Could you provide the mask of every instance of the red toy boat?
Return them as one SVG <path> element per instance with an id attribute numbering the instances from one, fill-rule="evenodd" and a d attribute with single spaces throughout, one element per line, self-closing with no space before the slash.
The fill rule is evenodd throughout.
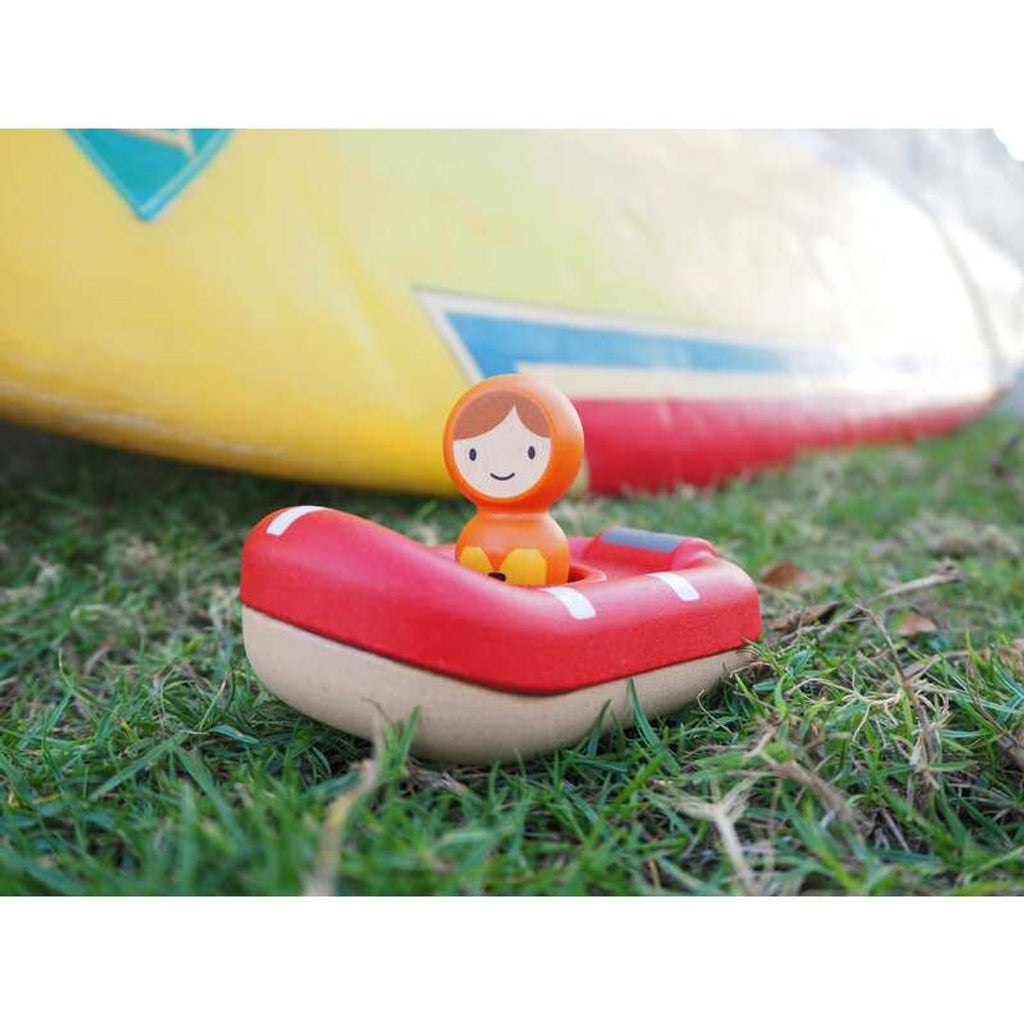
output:
<path id="1" fill-rule="evenodd" d="M 542 753 L 586 736 L 605 707 L 626 724 L 632 719 L 631 680 L 641 707 L 651 716 L 677 710 L 745 661 L 743 645 L 761 635 L 757 588 L 742 570 L 721 558 L 704 540 L 616 527 L 591 538 L 570 538 L 572 570 L 568 585 L 544 587 L 511 586 L 455 563 L 452 546 L 427 547 L 373 522 L 338 511 L 300 505 L 268 514 L 249 534 L 242 555 L 241 592 L 245 646 L 252 665 L 269 689 L 296 709 L 356 735 L 370 737 L 376 711 L 397 721 L 420 709 L 414 749 L 423 755 L 464 762 L 486 762 Z"/>

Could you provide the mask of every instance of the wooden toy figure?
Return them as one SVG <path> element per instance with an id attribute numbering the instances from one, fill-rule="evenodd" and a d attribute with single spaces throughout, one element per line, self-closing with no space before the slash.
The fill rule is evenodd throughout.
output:
<path id="1" fill-rule="evenodd" d="M 582 464 L 584 441 L 580 419 L 569 399 L 554 387 L 527 375 L 513 374 L 488 378 L 467 391 L 451 410 L 445 427 L 443 444 L 446 469 L 462 493 L 477 506 L 477 513 L 463 528 L 456 546 L 456 558 L 462 565 L 515 585 L 546 585 L 567 583 L 569 575 L 569 547 L 563 531 L 549 514 L 549 507 L 570 487 Z"/>

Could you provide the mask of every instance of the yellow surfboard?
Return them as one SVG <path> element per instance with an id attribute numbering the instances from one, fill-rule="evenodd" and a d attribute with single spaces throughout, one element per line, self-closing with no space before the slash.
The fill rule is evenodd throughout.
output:
<path id="1" fill-rule="evenodd" d="M 427 492 L 449 491 L 439 447 L 440 427 L 453 400 L 476 377 L 514 368 L 545 375 L 581 403 L 739 407 L 773 398 L 779 409 L 823 396 L 854 419 L 908 394 L 913 408 L 981 405 L 994 395 L 1020 354 L 1010 321 L 1020 276 L 974 236 L 936 220 L 880 182 L 787 137 L 769 133 L 343 132 L 158 130 L 124 132 L 0 131 L 0 416 L 142 451 L 283 476 Z M 703 442 L 665 435 L 680 453 Z"/>

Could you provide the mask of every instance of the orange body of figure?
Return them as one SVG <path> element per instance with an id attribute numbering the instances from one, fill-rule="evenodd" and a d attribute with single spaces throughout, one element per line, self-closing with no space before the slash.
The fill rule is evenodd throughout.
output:
<path id="1" fill-rule="evenodd" d="M 456 557 L 462 565 L 514 584 L 539 585 L 565 583 L 569 576 L 569 549 L 564 533 L 548 512 L 551 504 L 564 494 L 577 475 L 583 460 L 583 432 L 579 417 L 568 398 L 552 386 L 523 374 L 495 376 L 479 383 L 464 394 L 450 412 L 444 432 L 444 460 L 449 473 L 461 492 L 477 506 L 477 514 L 466 524 L 456 544 Z"/>

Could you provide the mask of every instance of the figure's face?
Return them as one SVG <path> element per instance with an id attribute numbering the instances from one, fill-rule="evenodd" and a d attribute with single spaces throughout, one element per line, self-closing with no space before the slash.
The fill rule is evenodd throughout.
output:
<path id="1" fill-rule="evenodd" d="M 509 499 L 524 494 L 536 485 L 544 475 L 551 459 L 551 440 L 534 433 L 523 425 L 514 406 L 500 423 L 488 431 L 477 436 L 453 441 L 454 460 L 462 476 L 476 491 L 490 498 Z"/>

